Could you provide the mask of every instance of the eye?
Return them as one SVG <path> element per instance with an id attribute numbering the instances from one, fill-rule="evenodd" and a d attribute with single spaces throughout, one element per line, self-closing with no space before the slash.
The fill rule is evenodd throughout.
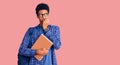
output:
<path id="1" fill-rule="evenodd" d="M 40 12 L 39 16 L 41 17 L 46 16 L 48 16 L 48 13 L 41 14 Z"/>

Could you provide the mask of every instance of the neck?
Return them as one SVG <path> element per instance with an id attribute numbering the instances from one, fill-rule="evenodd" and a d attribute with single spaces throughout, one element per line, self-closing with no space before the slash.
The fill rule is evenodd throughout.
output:
<path id="1" fill-rule="evenodd" d="M 41 26 L 42 26 L 42 24 L 38 24 Z"/>

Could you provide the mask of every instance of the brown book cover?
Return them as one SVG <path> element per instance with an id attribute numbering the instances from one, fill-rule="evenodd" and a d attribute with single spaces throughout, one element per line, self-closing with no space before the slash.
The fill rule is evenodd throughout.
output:
<path id="1" fill-rule="evenodd" d="M 46 48 L 49 49 L 52 45 L 53 44 L 45 35 L 41 34 L 38 38 L 33 45 L 31 49 L 35 50 L 38 49 Z M 40 61 L 43 57 L 44 56 L 38 55 L 33 56 L 38 60 Z"/>

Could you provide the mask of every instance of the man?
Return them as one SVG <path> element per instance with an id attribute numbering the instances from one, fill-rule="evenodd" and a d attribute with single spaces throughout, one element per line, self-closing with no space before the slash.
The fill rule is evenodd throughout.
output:
<path id="1" fill-rule="evenodd" d="M 57 65 L 56 57 L 54 49 L 59 49 L 61 45 L 60 36 L 60 30 L 58 26 L 52 25 L 49 24 L 49 18 L 48 20 L 49 12 L 49 7 L 48 5 L 44 3 L 41 3 L 37 5 L 36 10 L 37 18 L 39 19 L 40 23 L 39 25 L 38 23 L 38 25 L 34 27 L 30 27 L 26 33 L 23 40 L 21 45 L 19 49 L 19 53 L 17 54 L 27 57 L 31 58 L 29 60 L 29 61 L 28 65 Z M 33 44 L 34 44 L 37 39 L 41 34 L 43 34 L 53 42 L 53 44 L 50 49 L 42 48 L 44 49 L 32 50 L 31 48 Z M 42 55 L 44 56 L 41 61 L 39 61 L 33 56 L 35 55 L 37 55 L 35 54 Z"/>

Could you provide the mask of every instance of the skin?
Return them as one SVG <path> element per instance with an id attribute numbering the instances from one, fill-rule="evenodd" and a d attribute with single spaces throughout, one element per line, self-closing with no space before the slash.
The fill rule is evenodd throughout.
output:
<path id="1" fill-rule="evenodd" d="M 41 10 L 37 13 L 39 13 L 39 16 L 36 18 L 38 18 L 40 22 L 40 24 L 43 28 L 45 30 L 49 29 L 47 27 L 49 23 L 48 15 L 49 15 L 47 10 Z M 42 14 L 42 15 L 41 16 L 41 14 Z"/>
<path id="2" fill-rule="evenodd" d="M 43 30 L 48 30 L 48 26 L 49 22 L 48 15 L 49 15 L 47 10 L 39 10 L 38 14 L 39 13 L 40 14 L 36 17 L 39 19 L 40 25 L 41 27 L 42 25 Z M 40 49 L 37 49 L 36 52 L 37 55 L 42 55 L 43 56 L 47 54 L 48 53 L 48 49 L 44 48 Z"/>

